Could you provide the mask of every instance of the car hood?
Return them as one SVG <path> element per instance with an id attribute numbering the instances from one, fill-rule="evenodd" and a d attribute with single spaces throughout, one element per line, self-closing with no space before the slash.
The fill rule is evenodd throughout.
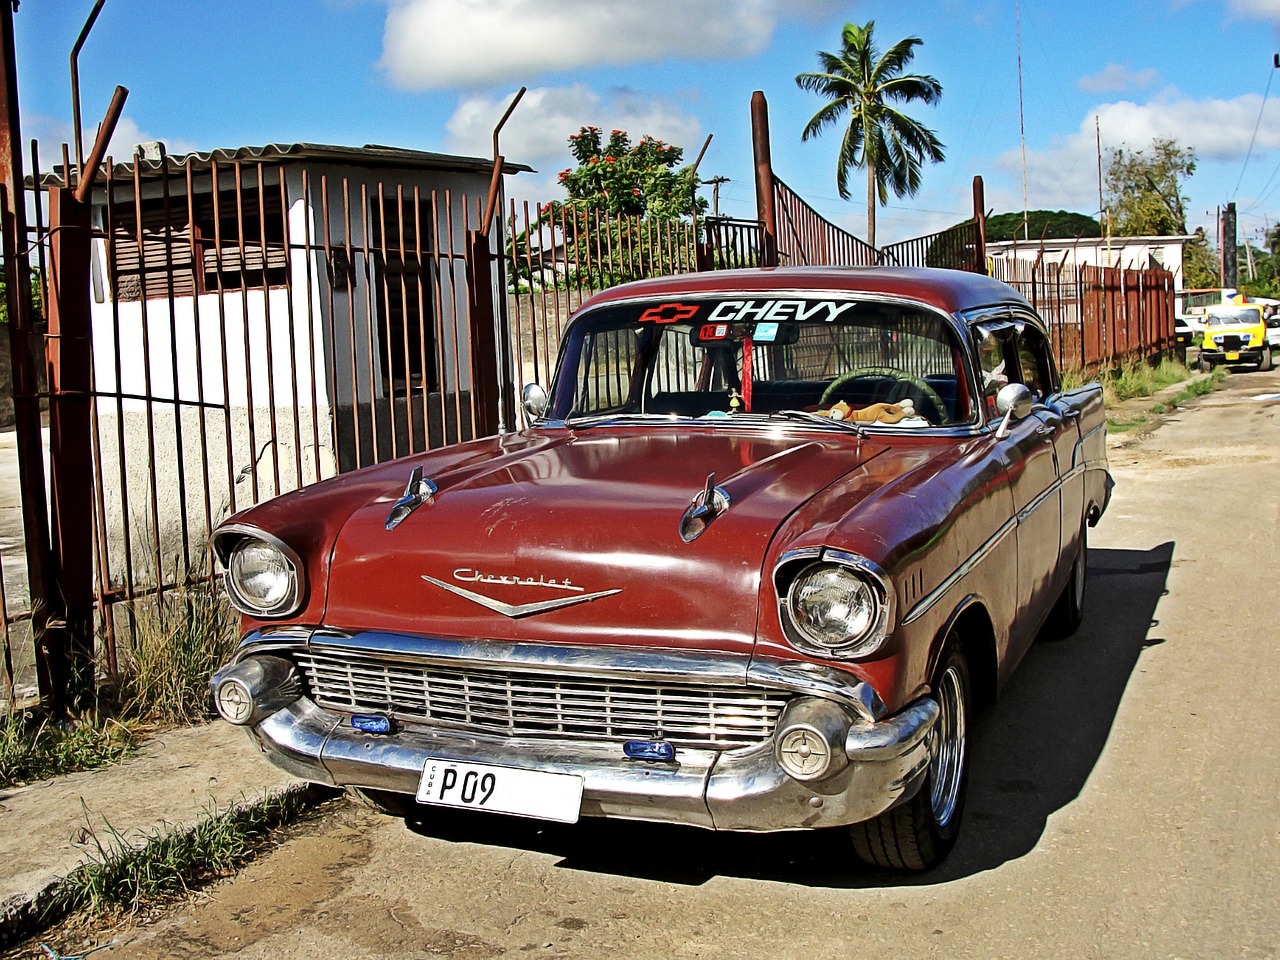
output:
<path id="1" fill-rule="evenodd" d="M 755 634 L 763 562 L 776 532 L 789 515 L 837 479 L 888 450 L 883 443 L 846 434 L 798 435 L 715 428 L 662 431 L 625 429 L 538 432 L 474 444 L 471 456 L 436 465 L 430 456 L 404 461 L 390 474 L 383 493 L 354 508 L 334 540 L 324 620 L 329 627 L 457 637 L 591 644 L 626 644 L 750 652 Z M 732 503 L 694 542 L 683 542 L 678 528 L 683 514 L 711 472 Z M 438 491 L 391 531 L 384 524 L 413 466 L 420 464 Z"/>

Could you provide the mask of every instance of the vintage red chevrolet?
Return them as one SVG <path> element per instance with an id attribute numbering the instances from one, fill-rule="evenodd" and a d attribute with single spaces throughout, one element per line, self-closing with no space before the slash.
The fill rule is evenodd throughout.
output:
<path id="1" fill-rule="evenodd" d="M 972 710 L 995 695 L 1039 632 L 1071 633 L 1083 616 L 1087 530 L 1106 510 L 1110 488 L 1100 387 L 1063 392 L 1043 322 L 1014 290 L 986 277 L 939 269 L 807 268 L 720 272 L 631 283 L 594 296 L 570 322 L 550 390 L 529 386 L 522 401 L 529 428 L 369 467 L 266 502 L 231 518 L 213 534 L 231 600 L 243 614 L 243 644 L 211 683 L 222 717 L 248 728 L 273 762 L 305 779 L 346 786 L 387 811 L 419 817 L 436 804 L 571 822 L 582 816 L 624 817 L 747 832 L 844 827 L 858 856 L 882 868 L 929 869 L 952 849 L 963 814 Z"/>

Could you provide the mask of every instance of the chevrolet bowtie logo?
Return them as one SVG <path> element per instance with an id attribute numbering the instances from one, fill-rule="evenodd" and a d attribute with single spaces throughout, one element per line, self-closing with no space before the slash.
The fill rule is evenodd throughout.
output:
<path id="1" fill-rule="evenodd" d="M 503 602 L 423 574 L 422 579 L 458 596 L 462 597 L 488 609 L 514 619 L 580 604 L 622 592 L 620 588 L 592 593 L 520 604 L 512 604 Z"/>

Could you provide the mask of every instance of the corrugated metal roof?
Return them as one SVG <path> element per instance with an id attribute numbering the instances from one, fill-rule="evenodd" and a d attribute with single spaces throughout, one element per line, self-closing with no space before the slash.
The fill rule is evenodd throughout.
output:
<path id="1" fill-rule="evenodd" d="M 492 159 L 452 155 L 373 144 L 356 147 L 307 143 L 273 144 L 262 146 L 246 146 L 167 156 L 162 160 L 140 160 L 139 173 L 144 179 L 160 173 L 162 164 L 167 165 L 171 173 L 190 166 L 196 169 L 208 167 L 215 160 L 220 164 L 228 164 L 236 161 L 281 164 L 304 161 L 320 161 L 368 167 L 388 167 L 465 172 L 487 172 L 492 169 Z M 116 177 L 133 177 L 133 162 L 114 164 L 113 173 Z M 536 172 L 526 164 L 504 162 L 503 173 Z M 45 186 L 62 184 L 61 167 L 41 178 Z"/>

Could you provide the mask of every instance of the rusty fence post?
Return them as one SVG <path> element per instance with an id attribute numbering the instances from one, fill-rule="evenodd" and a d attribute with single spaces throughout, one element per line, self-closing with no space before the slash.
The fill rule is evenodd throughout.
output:
<path id="1" fill-rule="evenodd" d="M 752 96 L 751 103 L 752 135 L 758 217 L 762 225 L 760 267 L 776 267 L 778 263 L 778 237 L 771 156 L 767 102 L 762 91 L 755 91 Z"/>
<path id="2" fill-rule="evenodd" d="M 488 237 L 480 230 L 471 230 L 467 236 L 468 329 L 470 351 L 471 383 L 476 421 L 472 428 L 475 436 L 489 436 L 497 433 L 500 428 L 498 352 L 501 348 L 496 334 L 492 260 Z"/>
<path id="3" fill-rule="evenodd" d="M 36 332 L 30 297 L 30 279 L 12 5 L 0 2 L 0 186 L 4 190 L 0 208 L 13 379 L 16 436 L 29 593 L 31 604 L 31 629 L 40 698 L 51 710 L 65 709 L 68 684 L 58 653 L 64 642 L 61 629 L 61 603 L 52 566 L 43 457 L 43 444 L 36 360 L 31 341 Z"/>
<path id="4" fill-rule="evenodd" d="M 50 396 L 50 479 L 52 498 L 52 561 L 58 578 L 65 616 L 65 627 L 59 657 L 70 703 L 83 702 L 92 695 L 94 682 L 93 575 L 93 468 L 91 452 L 90 390 L 91 336 L 90 307 L 90 205 L 77 200 L 70 188 L 54 188 L 49 191 L 51 246 L 48 315 L 48 363 Z"/>
<path id="5" fill-rule="evenodd" d="M 975 175 L 973 179 L 973 197 L 974 217 L 977 227 L 976 262 L 976 272 L 989 276 L 986 254 L 985 194 L 983 178 L 979 175 Z"/>

